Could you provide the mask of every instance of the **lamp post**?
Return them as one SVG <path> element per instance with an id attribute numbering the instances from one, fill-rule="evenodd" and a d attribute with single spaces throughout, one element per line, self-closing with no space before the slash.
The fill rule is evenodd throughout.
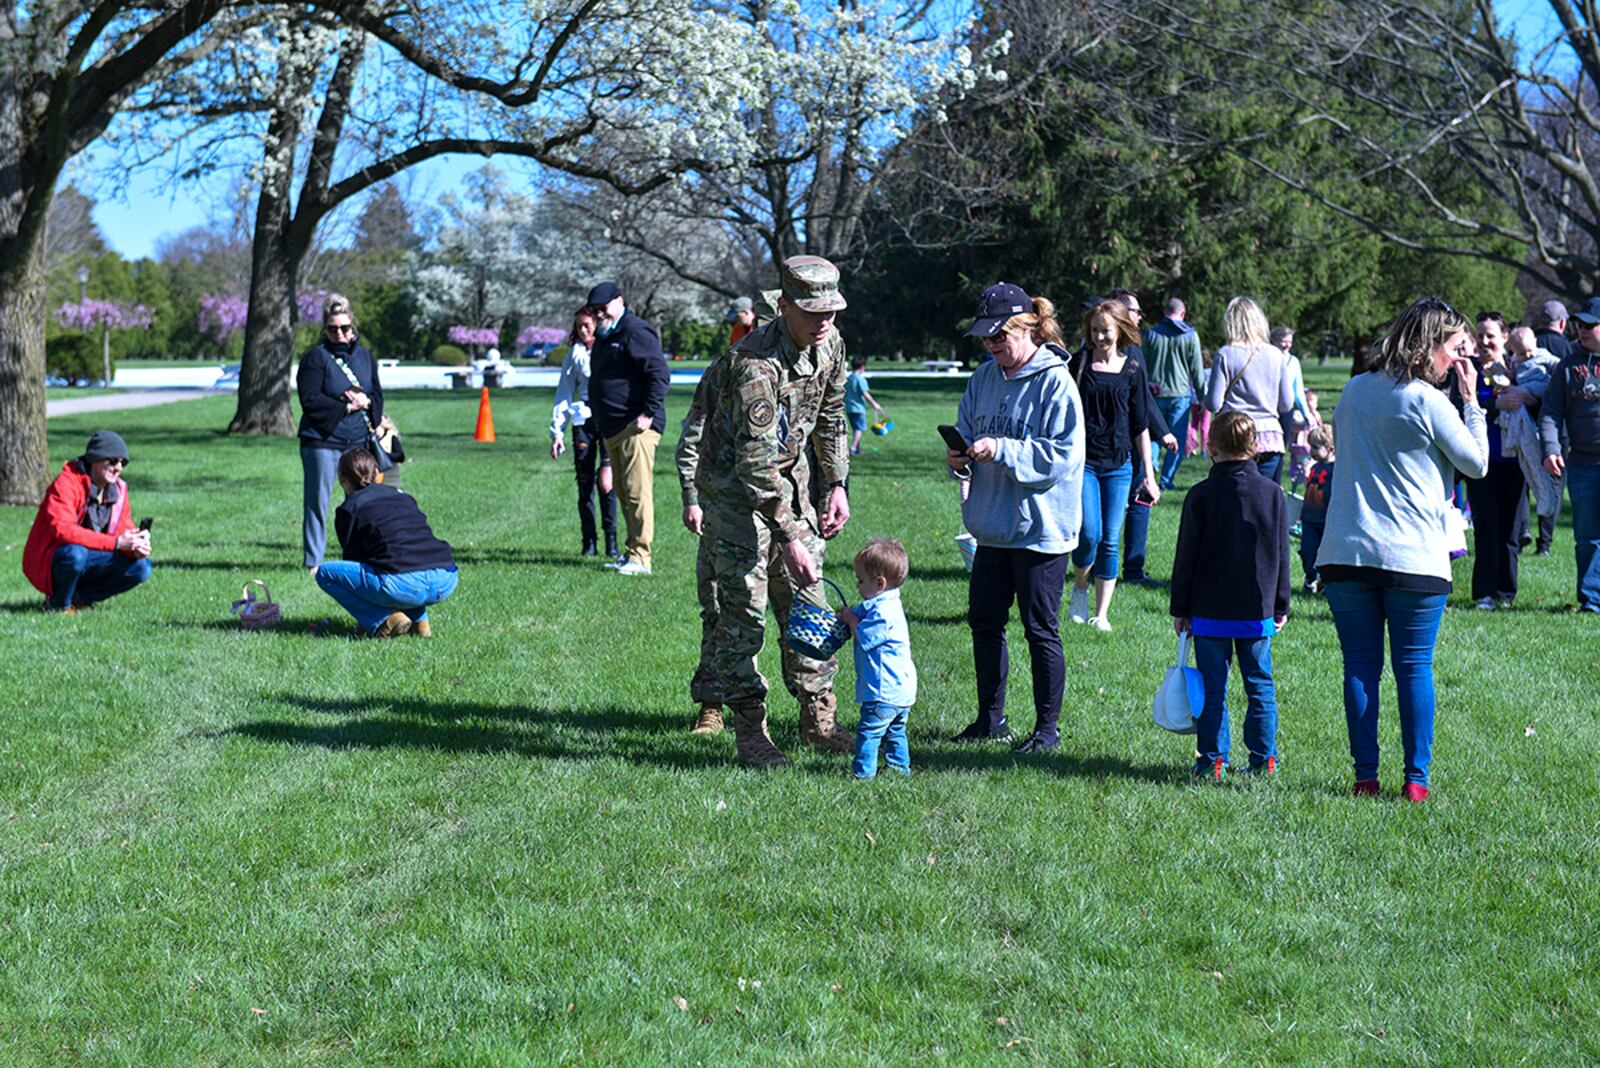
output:
<path id="1" fill-rule="evenodd" d="M 76 272 L 76 277 L 80 284 L 80 305 L 86 304 L 86 290 L 87 282 L 90 276 L 90 269 L 85 265 L 81 265 Z"/>

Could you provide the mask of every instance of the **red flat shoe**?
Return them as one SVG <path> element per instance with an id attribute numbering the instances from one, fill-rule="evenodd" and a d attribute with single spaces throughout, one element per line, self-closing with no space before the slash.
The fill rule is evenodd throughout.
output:
<path id="1" fill-rule="evenodd" d="M 1414 803 L 1421 803 L 1429 797 L 1430 792 L 1428 787 L 1418 783 L 1408 782 L 1403 786 L 1402 795 L 1404 800 Z"/>
<path id="2" fill-rule="evenodd" d="M 1379 780 L 1374 779 L 1370 780 L 1360 780 L 1355 782 L 1352 792 L 1353 796 L 1360 797 L 1366 796 L 1377 797 L 1380 793 Z"/>

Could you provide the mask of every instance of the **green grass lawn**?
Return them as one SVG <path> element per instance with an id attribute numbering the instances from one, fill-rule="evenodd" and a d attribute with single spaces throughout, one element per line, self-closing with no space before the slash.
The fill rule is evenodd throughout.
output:
<path id="1" fill-rule="evenodd" d="M 549 392 L 519 389 L 495 395 L 497 445 L 471 441 L 478 397 L 419 391 L 390 397 L 412 458 L 402 480 L 459 555 L 460 591 L 434 613 L 434 641 L 365 642 L 299 568 L 300 467 L 294 441 L 224 438 L 232 397 L 50 422 L 57 465 L 102 424 L 127 436 L 134 511 L 155 516 L 156 576 L 145 588 L 71 619 L 43 614 L 18 565 L 32 510 L 0 510 L 0 1062 L 125 1064 L 438 1063 L 1028 1063 L 1588 1064 L 1600 1059 L 1596 624 L 1571 613 L 1571 533 L 1563 522 L 1554 559 L 1527 559 L 1517 612 L 1471 612 L 1462 564 L 1439 646 L 1435 796 L 1423 807 L 1399 803 L 1399 741 L 1386 685 L 1383 800 L 1351 800 L 1336 643 L 1325 604 L 1305 598 L 1275 649 L 1283 758 L 1276 782 L 1191 785 L 1191 742 L 1153 727 L 1148 706 L 1174 650 L 1163 590 L 1120 589 L 1110 636 L 1068 625 L 1064 745 L 1041 759 L 941 741 L 972 718 L 973 682 L 955 489 L 944 477 L 935 423 L 949 419 L 962 382 L 884 380 L 874 391 L 897 423 L 854 468 L 853 517 L 828 563 L 838 581 L 868 535 L 901 536 L 913 560 L 905 597 L 923 695 L 911 718 L 913 777 L 854 783 L 845 758 L 798 751 L 793 699 L 772 698 L 773 733 L 798 766 L 765 776 L 735 766 L 731 738 L 693 739 L 687 687 L 698 644 L 691 537 L 680 527 L 668 436 L 658 457 L 656 575 L 624 580 L 579 557 L 571 464 L 548 459 Z M 268 580 L 286 615 L 277 632 L 243 633 L 227 611 L 249 578 Z M 1179 507 L 1174 493 L 1155 510 L 1151 570 L 1166 575 Z M 1013 624 L 1012 722 L 1031 724 L 1026 647 Z M 1331 413 L 1339 375 L 1312 371 Z M 676 388 L 668 404 L 674 429 L 689 397 Z"/>

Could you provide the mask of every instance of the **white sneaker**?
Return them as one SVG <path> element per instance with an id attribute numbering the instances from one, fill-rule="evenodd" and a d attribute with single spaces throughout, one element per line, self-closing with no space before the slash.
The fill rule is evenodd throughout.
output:
<path id="1" fill-rule="evenodd" d="M 1477 600 L 1474 607 L 1479 610 L 1496 610 L 1499 606 L 1495 597 L 1484 597 Z"/>
<path id="2" fill-rule="evenodd" d="M 616 569 L 616 573 L 620 575 L 631 576 L 652 575 L 652 570 L 650 566 L 634 560 L 630 560 Z"/>
<path id="3" fill-rule="evenodd" d="M 1089 618 L 1088 598 L 1089 592 L 1087 587 L 1081 588 L 1073 587 L 1071 594 L 1069 610 L 1069 616 L 1072 622 L 1081 624 L 1087 622 Z"/>
<path id="4" fill-rule="evenodd" d="M 1091 626 L 1097 631 L 1103 633 L 1111 633 L 1113 629 L 1108 620 L 1101 616 L 1094 616 L 1089 621 Z"/>

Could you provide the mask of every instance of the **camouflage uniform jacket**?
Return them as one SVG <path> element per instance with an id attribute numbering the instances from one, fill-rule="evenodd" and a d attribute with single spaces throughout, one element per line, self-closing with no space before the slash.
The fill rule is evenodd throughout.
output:
<path id="1" fill-rule="evenodd" d="M 707 411 L 711 404 L 711 385 L 718 374 L 725 357 L 718 357 L 705 371 L 697 386 L 675 450 L 675 460 L 684 508 L 700 505 L 696 483 Z"/>
<path id="2" fill-rule="evenodd" d="M 822 487 L 844 482 L 848 474 L 848 433 L 843 411 L 844 385 L 849 371 L 844 342 L 835 329 L 818 346 L 798 351 L 780 318 L 747 336 L 709 369 L 703 379 L 706 412 L 696 485 L 710 535 L 738 544 L 757 546 L 761 525 L 779 542 L 795 541 L 820 530 L 812 495 L 813 476 Z M 816 472 L 807 453 L 808 442 L 814 449 Z"/>

